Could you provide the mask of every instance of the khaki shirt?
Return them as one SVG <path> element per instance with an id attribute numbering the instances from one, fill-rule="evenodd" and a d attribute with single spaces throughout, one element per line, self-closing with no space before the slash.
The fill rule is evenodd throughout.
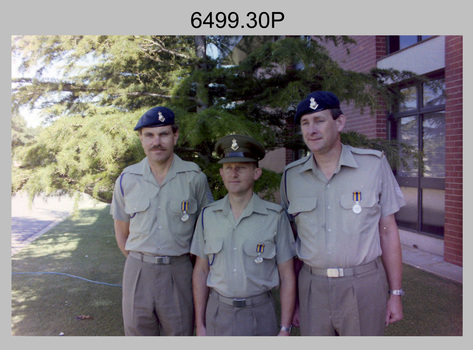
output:
<path id="1" fill-rule="evenodd" d="M 190 244 L 192 237 L 195 223 L 202 208 L 213 201 L 212 195 L 205 175 L 196 164 L 184 161 L 174 154 L 172 164 L 162 185 L 158 185 L 152 173 L 147 157 L 140 162 L 126 168 L 116 181 L 110 211 L 114 219 L 130 222 L 129 235 L 125 246 L 126 250 L 140 252 L 146 254 L 166 256 L 177 256 L 189 253 Z M 189 202 L 187 213 L 189 217 L 187 221 L 182 221 L 183 214 L 182 205 L 183 200 Z"/>
<path id="2" fill-rule="evenodd" d="M 207 283 L 209 287 L 213 288 L 220 294 L 227 297 L 238 298 L 250 297 L 270 290 L 279 285 L 279 278 L 277 264 L 287 261 L 295 256 L 293 234 L 286 214 L 279 205 L 262 200 L 254 193 L 251 199 L 238 221 L 235 221 L 229 202 L 228 195 L 222 199 L 204 208 L 197 222 L 191 249 L 191 253 L 208 260 L 210 267 Z M 264 259 L 260 264 L 254 260 L 259 256 Z"/>
<path id="3" fill-rule="evenodd" d="M 351 267 L 370 262 L 382 254 L 381 250 L 378 224 L 380 219 L 396 212 L 405 204 L 402 193 L 394 177 L 388 162 L 381 152 L 372 150 L 358 149 L 343 144 L 338 166 L 332 178 L 328 180 L 318 168 L 312 155 L 306 157 L 288 165 L 284 172 L 280 188 L 282 205 L 288 212 L 297 225 L 298 236 L 296 240 L 296 249 L 298 257 L 307 264 L 314 267 L 328 268 L 335 267 Z M 361 192 L 358 196 L 361 212 L 355 214 L 356 192 Z"/>

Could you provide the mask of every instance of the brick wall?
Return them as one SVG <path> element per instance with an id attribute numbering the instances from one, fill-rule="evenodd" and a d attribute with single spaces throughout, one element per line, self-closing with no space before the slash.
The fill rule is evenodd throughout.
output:
<path id="1" fill-rule="evenodd" d="M 462 151 L 463 143 L 462 135 L 463 129 L 463 110 L 462 106 L 463 98 L 462 90 L 463 84 L 463 44 L 461 36 L 446 36 L 446 54 L 445 58 L 446 94 L 447 95 L 445 116 L 446 122 L 446 170 L 445 193 L 445 224 L 444 247 L 444 260 L 451 263 L 462 266 L 463 237 L 462 202 L 463 204 L 462 192 L 463 166 L 462 159 L 463 155 Z"/>
<path id="2" fill-rule="evenodd" d="M 348 56 L 345 49 L 342 45 L 337 47 L 332 44 L 326 46 L 329 51 L 331 58 L 338 62 L 343 69 L 361 72 L 367 72 L 376 66 L 376 60 L 386 54 L 386 43 L 385 36 L 350 36 L 356 41 L 356 45 L 348 45 L 350 52 Z M 348 120 L 343 131 L 355 131 L 363 134 L 370 138 L 386 138 L 386 114 L 381 112 L 371 115 L 369 110 L 361 111 L 355 108 L 352 104 L 342 103 L 341 107 Z"/>

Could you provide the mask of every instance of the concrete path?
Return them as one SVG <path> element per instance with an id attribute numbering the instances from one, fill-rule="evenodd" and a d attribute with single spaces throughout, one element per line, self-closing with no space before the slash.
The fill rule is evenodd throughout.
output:
<path id="1" fill-rule="evenodd" d="M 73 212 L 74 205 L 74 201 L 70 196 L 52 197 L 36 197 L 32 204 L 25 193 L 21 193 L 12 197 L 11 202 L 11 250 L 12 256 L 34 240 L 66 218 Z M 103 204 L 85 195 L 79 200 L 79 208 L 91 207 Z"/>

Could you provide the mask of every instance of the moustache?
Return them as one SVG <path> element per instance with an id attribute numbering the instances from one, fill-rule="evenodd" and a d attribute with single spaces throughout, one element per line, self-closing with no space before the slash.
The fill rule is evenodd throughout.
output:
<path id="1" fill-rule="evenodd" d="M 167 149 L 163 147 L 158 145 L 159 146 L 153 146 L 150 148 L 148 149 L 151 151 L 160 150 L 164 151 Z"/>

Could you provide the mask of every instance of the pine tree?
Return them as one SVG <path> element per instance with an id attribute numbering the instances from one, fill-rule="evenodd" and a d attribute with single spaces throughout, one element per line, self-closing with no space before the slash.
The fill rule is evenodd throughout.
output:
<path id="1" fill-rule="evenodd" d="M 343 100 L 354 102 L 356 106 L 374 111 L 381 105 L 389 107 L 400 97 L 385 82 L 414 77 L 406 72 L 374 70 L 368 73 L 359 73 L 342 70 L 329 56 L 323 44 L 327 40 L 339 46 L 353 42 L 347 37 L 270 37 L 117 36 L 20 36 L 13 39 L 12 55 L 21 60 L 24 77 L 12 77 L 12 114 L 18 114 L 21 107 L 39 108 L 46 124 L 33 141 L 15 148 L 13 157 L 17 165 L 12 170 L 12 191 L 26 190 L 29 194 L 86 193 L 104 202 L 110 202 L 114 183 L 123 168 L 142 159 L 144 155 L 137 135 L 133 128 L 139 118 L 146 110 L 157 105 L 167 106 L 175 112 L 180 131 L 177 153 L 184 158 L 197 162 L 207 174 L 215 198 L 220 198 L 225 192 L 218 173 L 213 147 L 219 138 L 230 133 L 248 134 L 261 141 L 268 150 L 278 147 L 304 147 L 288 127 L 287 120 L 293 117 L 298 102 L 311 91 L 321 89 L 333 91 Z M 270 194 L 279 187 L 279 175 L 265 170 L 264 181 L 258 181 L 255 190 Z M 210 43 L 222 53 L 215 58 L 205 54 Z M 56 74 L 50 75 L 51 66 L 55 68 Z"/>

